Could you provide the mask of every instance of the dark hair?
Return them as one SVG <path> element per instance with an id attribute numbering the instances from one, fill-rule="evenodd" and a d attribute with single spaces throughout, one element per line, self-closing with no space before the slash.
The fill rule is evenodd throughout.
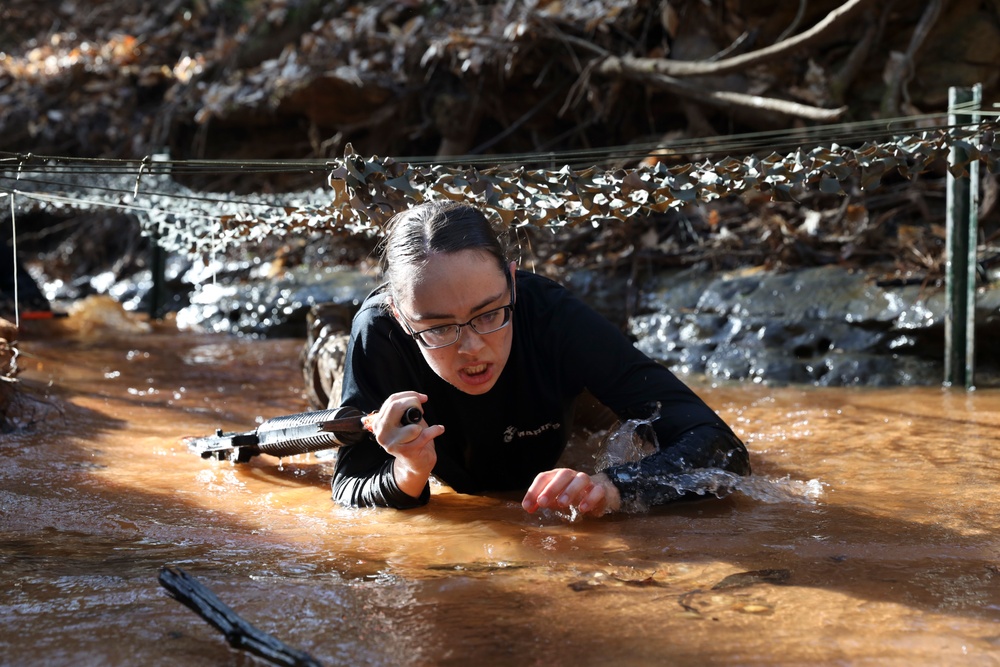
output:
<path id="1" fill-rule="evenodd" d="M 484 214 L 477 208 L 468 204 L 449 201 L 436 201 L 422 204 L 397 214 L 389 221 L 382 251 L 383 270 L 391 293 L 395 294 L 397 286 L 401 285 L 403 280 L 402 271 L 408 268 L 423 266 L 432 254 L 455 252 L 472 249 L 494 258 L 500 270 L 506 274 L 508 264 L 505 244 Z"/>

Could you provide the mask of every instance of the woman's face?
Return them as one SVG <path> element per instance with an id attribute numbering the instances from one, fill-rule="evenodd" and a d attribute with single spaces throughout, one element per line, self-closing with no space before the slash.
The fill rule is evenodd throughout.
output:
<path id="1" fill-rule="evenodd" d="M 512 301 L 514 262 L 510 264 L 511 284 L 493 257 L 481 251 L 473 249 L 432 255 L 423 267 L 412 267 L 405 285 L 395 287 L 394 314 L 404 328 L 416 332 L 443 325 L 463 324 L 486 312 L 509 305 Z M 496 383 L 509 358 L 513 333 L 513 321 L 506 326 L 491 333 L 479 334 L 469 326 L 462 327 L 459 340 L 451 345 L 429 350 L 418 343 L 425 359 L 437 375 L 465 393 L 479 395 L 488 392 Z"/>

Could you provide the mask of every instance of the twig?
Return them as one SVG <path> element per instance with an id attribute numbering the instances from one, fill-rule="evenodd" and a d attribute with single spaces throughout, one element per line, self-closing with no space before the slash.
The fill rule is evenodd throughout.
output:
<path id="1" fill-rule="evenodd" d="M 808 0 L 799 0 L 799 6 L 796 15 L 791 23 L 779 36 L 777 40 L 779 42 L 783 41 L 795 32 L 798 28 L 804 16 L 808 4 Z"/>
<path id="2" fill-rule="evenodd" d="M 160 584 L 177 600 L 197 613 L 205 620 L 224 634 L 229 644 L 234 648 L 246 650 L 279 665 L 285 665 L 291 667 L 321 667 L 320 663 L 307 653 L 291 648 L 272 636 L 259 630 L 243 619 L 224 603 L 210 590 L 180 568 L 165 565 L 160 571 L 158 579 Z"/>
<path id="3" fill-rule="evenodd" d="M 926 7 L 913 33 L 905 55 L 893 53 L 883 77 L 887 84 L 886 92 L 882 102 L 882 113 L 888 117 L 896 116 L 899 112 L 899 97 L 901 93 L 908 103 L 909 97 L 907 85 L 912 78 L 915 71 L 914 61 L 919 50 L 940 15 L 942 8 L 942 0 L 931 0 Z"/>
<path id="4" fill-rule="evenodd" d="M 741 35 L 734 40 L 730 45 L 707 59 L 708 62 L 717 62 L 727 57 L 732 53 L 742 47 L 745 42 L 751 38 L 752 34 L 750 31 L 744 31 Z"/>
<path id="5" fill-rule="evenodd" d="M 476 155 L 481 153 L 491 147 L 516 131 L 542 109 L 546 105 L 552 101 L 556 95 L 560 92 L 558 88 L 553 88 L 549 93 L 540 100 L 530 109 L 519 118 L 509 125 L 501 132 L 483 143 L 468 151 L 467 155 Z"/>

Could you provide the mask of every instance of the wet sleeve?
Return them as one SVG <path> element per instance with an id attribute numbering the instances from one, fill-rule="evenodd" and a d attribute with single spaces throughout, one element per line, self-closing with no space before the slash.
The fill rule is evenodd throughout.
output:
<path id="1" fill-rule="evenodd" d="M 652 507 L 681 499 L 686 493 L 675 484 L 671 484 L 671 476 L 699 469 L 711 468 L 723 470 L 739 475 L 749 475 L 751 470 L 748 453 L 740 439 L 728 429 L 712 425 L 702 425 L 687 431 L 666 446 L 638 461 L 611 466 L 602 471 L 608 476 L 621 495 L 622 507 Z"/>
<path id="2" fill-rule="evenodd" d="M 352 453 L 343 450 L 338 457 L 337 467 L 332 486 L 334 500 L 340 504 L 355 507 L 390 507 L 398 509 L 409 509 L 425 505 L 429 502 L 430 492 L 429 483 L 425 486 L 420 496 L 415 498 L 400 490 L 393 475 L 393 461 L 390 457 L 373 468 L 366 464 L 361 465 L 362 470 L 361 474 L 351 474 L 352 463 L 348 460 Z M 351 446 L 351 450 L 363 452 L 363 444 Z"/>
<path id="3" fill-rule="evenodd" d="M 569 324 L 560 329 L 576 334 L 565 336 L 559 347 L 567 352 L 562 367 L 578 369 L 579 381 L 600 401 L 623 419 L 650 418 L 658 408 L 660 417 L 651 423 L 658 448 L 656 452 L 641 461 L 612 467 L 606 471 L 624 498 L 650 493 L 642 488 L 642 481 L 666 474 L 701 468 L 718 468 L 742 475 L 750 473 L 749 457 L 744 445 L 723 420 L 693 391 L 664 366 L 640 352 L 622 332 L 605 318 L 574 298 L 565 305 L 564 312 Z M 649 506 L 672 500 L 667 492 L 663 498 L 648 498 L 643 501 Z"/>
<path id="4" fill-rule="evenodd" d="M 408 362 L 404 351 L 393 341 L 394 332 L 390 323 L 373 308 L 363 308 L 355 318 L 345 361 L 342 398 L 341 404 L 356 407 L 367 413 L 377 410 L 388 396 L 397 391 L 417 389 L 412 376 L 404 371 Z M 393 458 L 370 435 L 359 443 L 341 448 L 338 453 L 332 486 L 333 498 L 339 504 L 358 507 L 378 506 L 405 509 L 421 506 L 428 503 L 430 492 L 427 484 L 419 497 L 412 497 L 399 489 L 392 472 Z"/>

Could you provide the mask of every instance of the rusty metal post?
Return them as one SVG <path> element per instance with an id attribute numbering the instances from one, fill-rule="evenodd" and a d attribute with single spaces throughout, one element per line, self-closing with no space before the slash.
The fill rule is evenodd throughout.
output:
<path id="1" fill-rule="evenodd" d="M 950 169 L 947 176 L 946 203 L 947 207 L 945 347 L 945 386 L 963 386 L 967 389 L 973 388 L 975 345 L 975 299 L 977 260 L 979 181 L 979 159 L 968 163 L 968 173 L 955 177 Z M 971 89 L 949 88 L 949 125 L 978 124 L 982 95 L 982 85 L 978 84 Z M 949 166 L 967 162 L 969 157 L 965 148 L 953 145 L 949 154 Z"/>

